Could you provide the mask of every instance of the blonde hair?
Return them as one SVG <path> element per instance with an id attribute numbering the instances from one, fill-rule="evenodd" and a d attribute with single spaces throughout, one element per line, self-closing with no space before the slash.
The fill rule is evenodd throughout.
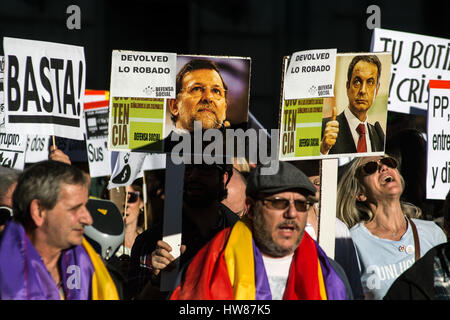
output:
<path id="1" fill-rule="evenodd" d="M 373 219 L 374 215 L 365 202 L 357 200 L 358 195 L 366 192 L 366 191 L 358 176 L 358 169 L 365 158 L 363 157 L 359 157 L 353 159 L 339 181 L 337 189 L 337 217 L 341 220 L 350 228 L 363 221 L 370 221 Z M 410 218 L 420 218 L 421 214 L 421 209 L 411 203 L 400 201 L 403 213 Z M 404 190 L 405 183 L 403 178 L 400 173 L 401 182 Z"/>

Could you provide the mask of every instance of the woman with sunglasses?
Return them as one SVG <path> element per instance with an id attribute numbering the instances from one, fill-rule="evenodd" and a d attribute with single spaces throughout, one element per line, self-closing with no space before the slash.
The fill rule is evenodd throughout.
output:
<path id="1" fill-rule="evenodd" d="M 405 187 L 403 179 L 399 172 L 397 161 L 391 157 L 373 156 L 375 157 L 363 157 L 354 159 L 343 174 L 338 184 L 337 205 L 337 216 L 350 227 L 350 232 L 358 253 L 363 288 L 366 299 L 382 299 L 394 280 L 430 249 L 435 246 L 446 241 L 445 235 L 441 228 L 433 222 L 418 219 L 421 215 L 420 209 L 412 204 L 401 201 L 400 198 Z"/>

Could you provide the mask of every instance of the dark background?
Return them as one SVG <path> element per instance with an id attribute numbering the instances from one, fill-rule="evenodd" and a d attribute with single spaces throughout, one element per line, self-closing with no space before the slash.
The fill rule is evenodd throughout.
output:
<path id="1" fill-rule="evenodd" d="M 280 98 L 282 58 L 296 51 L 325 48 L 337 48 L 339 52 L 369 51 L 372 31 L 367 28 L 366 21 L 371 15 L 365 12 L 368 6 L 375 4 L 381 8 L 381 28 L 446 38 L 450 38 L 450 1 L 411 0 L 407 1 L 375 1 L 353 0 L 344 1 L 282 0 L 275 1 L 251 0 L 206 1 L 200 0 L 128 0 L 124 1 L 88 0 L 0 0 L 0 35 L 5 36 L 72 44 L 84 47 L 87 67 L 86 89 L 109 89 L 111 53 L 114 49 L 163 52 L 172 52 L 180 54 L 199 54 L 247 56 L 252 58 L 250 105 L 250 110 L 267 129 L 277 128 Z M 78 5 L 81 10 L 81 30 L 69 30 L 66 26 L 66 21 L 70 16 L 65 9 L 72 4 Z M 424 120 L 397 115 L 389 118 L 402 118 L 410 126 L 424 127 Z M 0 44 L 0 54 L 3 55 L 3 44 Z"/>

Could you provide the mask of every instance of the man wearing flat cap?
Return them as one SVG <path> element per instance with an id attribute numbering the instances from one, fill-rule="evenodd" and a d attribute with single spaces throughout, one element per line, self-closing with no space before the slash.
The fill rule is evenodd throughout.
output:
<path id="1" fill-rule="evenodd" d="M 222 231 L 200 250 L 180 277 L 180 282 L 172 294 L 170 299 L 219 300 L 235 299 L 240 300 L 318 300 L 327 299 L 340 300 L 353 298 L 343 269 L 330 259 L 326 255 L 316 242 L 304 231 L 307 218 L 307 210 L 314 200 L 316 188 L 299 169 L 287 162 L 279 162 L 278 172 L 273 175 L 261 175 L 261 165 L 251 172 L 248 179 L 246 204 L 248 214 L 233 226 Z"/>

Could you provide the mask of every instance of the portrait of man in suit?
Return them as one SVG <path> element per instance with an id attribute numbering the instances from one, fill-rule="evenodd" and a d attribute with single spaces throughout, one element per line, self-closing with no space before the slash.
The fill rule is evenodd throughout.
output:
<path id="1" fill-rule="evenodd" d="M 369 122 L 368 115 L 368 111 L 372 106 L 380 88 L 380 78 L 382 66 L 379 58 L 375 55 L 357 55 L 351 60 L 347 71 L 346 92 L 348 99 L 348 105 L 339 115 L 336 106 L 332 107 L 331 116 L 322 120 L 322 138 L 320 144 L 320 154 L 325 155 L 330 154 L 375 152 L 384 150 L 385 134 L 378 120 L 373 124 Z"/>

